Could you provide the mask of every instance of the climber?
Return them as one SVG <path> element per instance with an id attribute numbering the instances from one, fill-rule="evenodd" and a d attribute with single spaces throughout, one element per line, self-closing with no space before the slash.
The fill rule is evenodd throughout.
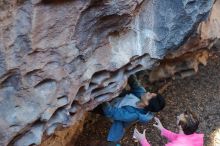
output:
<path id="1" fill-rule="evenodd" d="M 153 125 L 161 131 L 161 135 L 167 138 L 170 141 L 164 146 L 203 146 L 203 140 L 204 134 L 198 134 L 194 132 L 198 129 L 199 122 L 195 114 L 191 112 L 185 112 L 177 116 L 177 125 L 179 129 L 179 133 L 174 133 L 164 128 L 159 119 L 155 117 L 156 124 Z M 142 135 L 136 128 L 134 131 L 134 137 L 140 142 L 142 146 L 150 146 L 145 136 L 145 129 Z"/>
<path id="2" fill-rule="evenodd" d="M 165 99 L 161 95 L 154 93 L 147 92 L 144 87 L 139 84 L 135 75 L 133 75 L 129 77 L 128 81 L 129 87 L 130 85 L 131 90 L 126 93 L 122 96 L 122 94 L 118 97 L 117 97 L 110 102 L 107 102 L 101 105 L 102 107 L 102 111 L 104 115 L 114 121 L 113 122 L 113 123 L 108 134 L 108 138 L 107 139 L 109 142 L 116 143 L 120 141 L 122 139 L 125 132 L 125 128 L 129 126 L 133 123 L 138 121 L 141 122 L 145 123 L 149 121 L 153 118 L 153 112 L 158 112 L 164 108 L 165 104 Z"/>

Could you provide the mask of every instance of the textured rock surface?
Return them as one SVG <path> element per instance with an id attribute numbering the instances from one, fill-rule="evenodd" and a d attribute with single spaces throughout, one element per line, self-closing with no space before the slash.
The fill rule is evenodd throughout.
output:
<path id="1" fill-rule="evenodd" d="M 209 50 L 213 45 L 214 44 L 216 48 L 220 48 L 220 14 L 220 9 L 219 11 L 220 4 L 220 0 L 216 1 L 208 18 L 208 19 L 200 24 L 197 30 L 186 42 L 186 43 L 177 50 L 169 53 L 160 63 L 160 65 L 152 70 L 149 76 L 151 81 L 154 81 L 170 77 L 177 77 L 177 78 L 181 77 L 181 78 L 194 74 L 198 71 L 199 64 L 201 64 L 206 65 L 209 54 Z"/>
<path id="2" fill-rule="evenodd" d="M 129 75 L 141 70 L 151 68 L 157 59 L 162 59 L 166 54 L 178 48 L 192 33 L 201 21 L 207 18 L 213 2 L 205 0 L 168 0 L 164 1 L 156 0 L 76 0 L 34 0 L 30 1 L 22 0 L 8 1 L 4 0 L 0 0 L 0 116 L 0 145 L 5 145 L 26 146 L 41 143 L 43 135 L 50 135 L 54 133 L 55 129 L 72 125 L 79 120 L 84 111 L 93 109 L 99 103 L 109 100 L 117 95 L 120 90 L 126 85 L 126 80 Z"/>
<path id="3" fill-rule="evenodd" d="M 80 113 L 83 114 L 77 117 L 76 116 L 74 117 L 78 119 L 77 122 L 73 122 L 75 123 L 67 128 L 63 128 L 61 125 L 60 128 L 57 128 L 55 134 L 49 137 L 49 138 L 45 136 L 45 140 L 42 142 L 40 146 L 73 146 L 74 144 L 74 143 L 78 137 L 78 135 L 82 132 L 84 123 L 85 117 L 87 117 L 87 113 Z"/>

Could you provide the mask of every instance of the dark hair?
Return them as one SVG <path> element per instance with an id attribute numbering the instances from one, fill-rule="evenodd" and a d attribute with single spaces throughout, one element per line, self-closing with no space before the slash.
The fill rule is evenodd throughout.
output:
<path id="1" fill-rule="evenodd" d="M 150 100 L 148 106 L 145 107 L 145 110 L 153 112 L 158 112 L 162 110 L 165 106 L 165 101 L 164 97 L 159 94 L 157 94 L 156 97 L 155 97 L 151 99 Z"/>
<path id="2" fill-rule="evenodd" d="M 178 124 L 181 126 L 184 133 L 184 134 L 189 135 L 194 133 L 198 128 L 199 123 L 198 119 L 196 115 L 190 111 L 185 111 L 184 113 L 184 117 L 185 119 L 184 120 L 180 120 Z"/>

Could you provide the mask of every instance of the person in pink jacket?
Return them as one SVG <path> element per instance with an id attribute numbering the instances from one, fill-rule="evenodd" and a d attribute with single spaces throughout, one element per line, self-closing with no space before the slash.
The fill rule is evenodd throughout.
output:
<path id="1" fill-rule="evenodd" d="M 159 119 L 155 117 L 156 124 L 153 125 L 161 131 L 161 135 L 167 138 L 169 142 L 164 146 L 203 146 L 203 140 L 204 134 L 198 134 L 194 132 L 198 129 L 199 122 L 196 116 L 191 112 L 185 112 L 177 116 L 177 125 L 179 129 L 179 133 L 175 133 L 168 130 L 164 128 Z M 142 146 L 150 146 L 150 144 L 149 143 L 145 137 L 145 129 L 142 135 L 136 128 L 134 131 L 134 137 L 140 142 Z"/>

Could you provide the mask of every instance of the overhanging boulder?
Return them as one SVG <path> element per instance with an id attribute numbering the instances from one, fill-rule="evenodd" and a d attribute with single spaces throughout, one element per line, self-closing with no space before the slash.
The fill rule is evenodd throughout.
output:
<path id="1" fill-rule="evenodd" d="M 138 71 L 146 69 L 151 69 L 159 59 L 163 59 L 166 54 L 176 50 L 187 41 L 190 36 L 194 32 L 201 21 L 206 19 L 213 5 L 213 1 L 181 0 L 182 1 L 172 0 L 161 1 L 159 0 L 84 0 L 34 0 L 30 1 L 22 0 L 14 1 L 0 1 L 0 35 L 1 33 L 0 43 L 0 145 L 7 145 L 26 146 L 41 143 L 43 135 L 52 135 L 57 128 L 73 125 L 80 119 L 85 111 L 91 110 L 100 103 L 107 101 L 115 97 L 124 88 L 128 76 Z"/>

